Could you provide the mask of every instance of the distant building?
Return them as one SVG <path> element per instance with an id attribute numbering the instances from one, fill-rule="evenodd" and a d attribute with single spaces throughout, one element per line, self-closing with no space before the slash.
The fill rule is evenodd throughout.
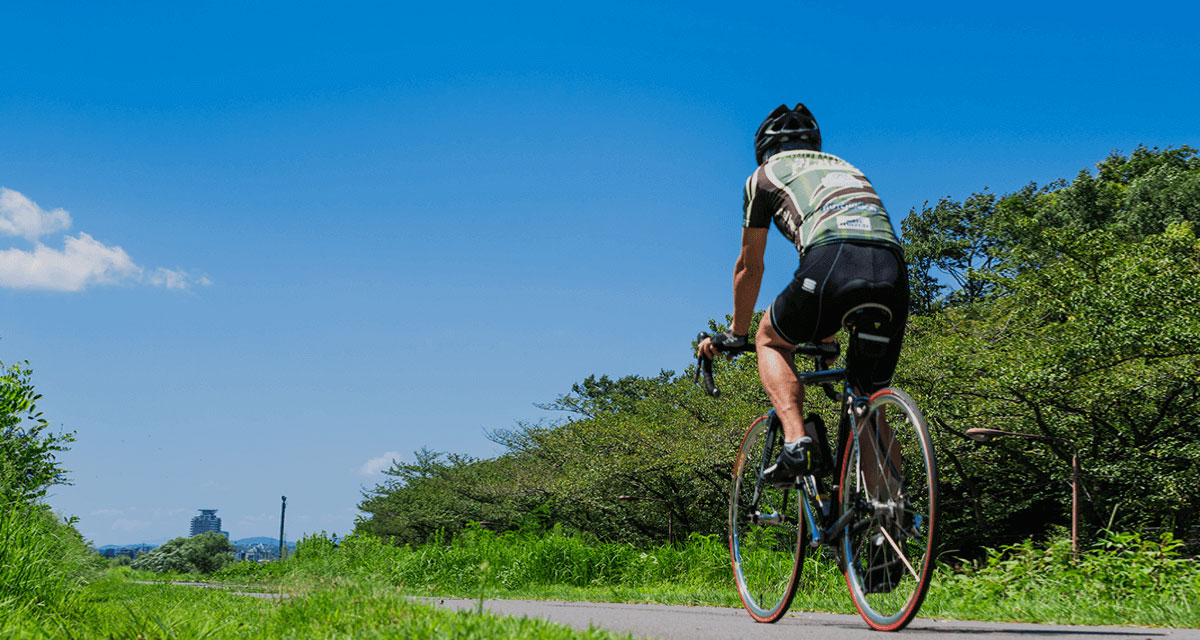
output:
<path id="1" fill-rule="evenodd" d="M 155 547 L 144 543 L 135 545 L 121 546 L 107 546 L 99 551 L 100 555 L 106 558 L 115 558 L 121 556 L 125 556 L 134 559 L 147 553 Z"/>
<path id="2" fill-rule="evenodd" d="M 200 514 L 191 518 L 190 530 L 189 537 L 198 535 L 209 532 L 225 533 L 221 531 L 221 519 L 216 516 L 217 509 L 200 509 Z"/>
<path id="3" fill-rule="evenodd" d="M 277 551 L 273 547 L 269 547 L 261 543 L 256 543 L 247 546 L 240 550 L 237 555 L 241 560 L 253 562 L 261 562 L 277 558 Z"/>

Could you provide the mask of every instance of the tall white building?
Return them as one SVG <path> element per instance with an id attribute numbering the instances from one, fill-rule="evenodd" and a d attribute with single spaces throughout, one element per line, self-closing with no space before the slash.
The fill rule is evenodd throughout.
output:
<path id="1" fill-rule="evenodd" d="M 216 532 L 221 533 L 221 519 L 216 516 L 217 509 L 200 509 L 200 515 L 194 516 L 191 519 L 190 531 L 189 536 L 194 536 L 208 532 Z"/>

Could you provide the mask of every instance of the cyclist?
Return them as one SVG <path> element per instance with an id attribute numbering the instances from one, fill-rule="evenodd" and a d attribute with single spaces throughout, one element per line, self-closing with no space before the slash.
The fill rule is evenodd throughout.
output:
<path id="1" fill-rule="evenodd" d="M 741 250 L 734 269 L 734 313 L 730 329 L 699 344 L 698 355 L 714 358 L 718 347 L 744 346 L 761 283 L 765 246 L 771 221 L 796 246 L 801 258 L 792 282 L 781 292 L 761 319 L 755 341 L 760 377 L 784 431 L 785 445 L 774 464 L 764 471 L 765 482 L 789 483 L 802 474 L 820 474 L 831 465 L 820 418 L 812 413 L 802 422 L 804 389 L 796 379 L 792 354 L 800 343 L 831 341 L 850 311 L 866 306 L 886 309 L 891 318 L 892 334 L 883 350 L 847 352 L 846 369 L 856 394 L 869 394 L 890 384 L 899 355 L 909 302 L 908 279 L 901 248 L 885 208 L 870 182 L 858 169 L 835 155 L 822 152 L 821 134 L 814 116 L 801 102 L 791 109 L 782 104 L 768 115 L 754 135 L 757 168 L 746 182 Z"/>

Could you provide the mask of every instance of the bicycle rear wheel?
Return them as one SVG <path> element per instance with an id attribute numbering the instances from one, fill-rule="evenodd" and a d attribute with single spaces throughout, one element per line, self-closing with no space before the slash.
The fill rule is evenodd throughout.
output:
<path id="1" fill-rule="evenodd" d="M 795 594 L 804 554 L 805 523 L 800 512 L 799 491 L 795 488 L 785 489 L 758 483 L 764 461 L 773 462 L 783 441 L 778 430 L 769 429 L 769 419 L 764 415 L 754 422 L 747 431 L 735 461 L 730 499 L 730 523 L 729 542 L 732 566 L 739 594 L 744 606 L 754 620 L 767 623 L 775 622 L 785 614 Z"/>
<path id="2" fill-rule="evenodd" d="M 903 392 L 889 387 L 873 394 L 845 453 L 840 484 L 840 499 L 843 512 L 854 511 L 857 515 L 844 531 L 841 547 L 844 561 L 843 570 L 854 604 L 867 624 L 876 630 L 893 631 L 905 627 L 915 616 L 929 588 L 935 559 L 938 489 L 936 461 L 925 419 L 913 400 Z"/>

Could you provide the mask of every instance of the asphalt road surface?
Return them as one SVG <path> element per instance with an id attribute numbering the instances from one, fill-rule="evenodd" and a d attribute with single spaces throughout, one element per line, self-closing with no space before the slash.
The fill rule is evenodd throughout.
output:
<path id="1" fill-rule="evenodd" d="M 783 639 L 792 640 L 882 640 L 890 636 L 870 630 L 859 616 L 813 613 L 790 614 L 773 625 L 754 623 L 742 609 L 688 606 L 511 600 L 485 600 L 485 608 L 498 614 L 541 618 L 585 630 L 590 626 L 631 633 L 637 638 L 660 638 L 670 640 L 694 640 L 746 638 L 757 640 Z M 982 638 L 989 640 L 1200 640 L 1200 630 L 1129 627 L 1100 627 L 999 623 L 924 619 L 918 618 L 896 637 L 905 640 Z M 451 609 L 474 609 L 478 604 L 478 600 L 421 598 L 426 601 Z"/>

